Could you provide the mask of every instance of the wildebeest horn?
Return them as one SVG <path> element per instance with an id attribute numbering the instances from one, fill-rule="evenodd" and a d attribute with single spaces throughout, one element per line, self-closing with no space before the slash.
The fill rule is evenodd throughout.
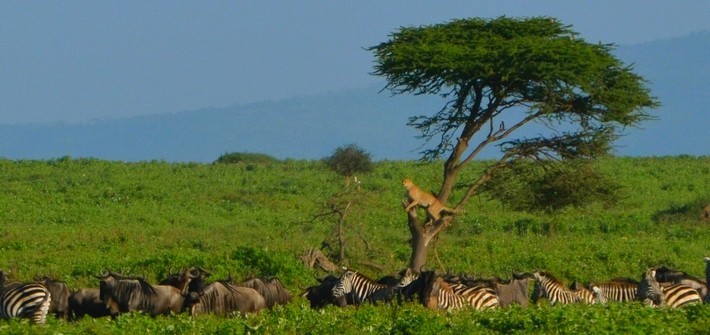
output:
<path id="1" fill-rule="evenodd" d="M 206 277 L 211 276 L 212 273 L 209 271 L 208 271 L 201 267 L 196 268 Z"/>
<path id="2" fill-rule="evenodd" d="M 184 273 L 190 278 L 199 278 L 201 271 L 195 268 L 191 268 L 191 269 Z"/>
<path id="3" fill-rule="evenodd" d="M 97 277 L 98 279 L 102 279 L 108 277 L 110 275 L 110 271 L 106 269 L 102 269 Z"/>

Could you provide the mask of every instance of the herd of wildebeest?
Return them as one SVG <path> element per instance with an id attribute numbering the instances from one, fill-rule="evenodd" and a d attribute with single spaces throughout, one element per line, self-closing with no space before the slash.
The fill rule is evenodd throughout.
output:
<path id="1" fill-rule="evenodd" d="M 309 301 L 311 308 L 318 309 L 330 305 L 343 306 L 367 303 L 402 303 L 406 301 L 417 301 L 426 307 L 435 310 L 504 308 L 515 304 L 525 307 L 544 298 L 550 304 L 627 302 L 640 301 L 648 306 L 673 308 L 700 303 L 710 303 L 710 257 L 706 257 L 706 279 L 702 280 L 685 272 L 663 267 L 649 268 L 638 280 L 631 278 L 616 278 L 602 283 L 572 284 L 566 285 L 547 271 L 514 273 L 510 279 L 490 278 L 474 278 L 466 275 L 438 274 L 433 271 L 415 272 L 407 269 L 400 272 L 399 277 L 389 276 L 374 280 L 355 271 L 344 268 L 340 277 L 330 275 L 318 280 L 319 284 L 306 288 L 301 295 Z M 208 282 L 210 272 L 200 267 L 191 268 L 171 273 L 156 285 L 149 284 L 143 277 L 127 276 L 104 270 L 97 276 L 99 288 L 82 288 L 71 292 L 65 282 L 44 277 L 32 282 L 9 282 L 5 273 L 0 270 L 0 318 L 27 317 L 34 323 L 44 323 L 48 314 L 52 314 L 57 318 L 71 321 L 86 317 L 116 317 L 122 313 L 141 312 L 154 316 L 177 313 L 188 313 L 193 316 L 207 314 L 228 316 L 254 313 L 291 302 L 292 295 L 277 278 L 252 277 L 237 283 L 230 278 Z M 533 282 L 533 291 L 529 295 L 529 288 Z"/>

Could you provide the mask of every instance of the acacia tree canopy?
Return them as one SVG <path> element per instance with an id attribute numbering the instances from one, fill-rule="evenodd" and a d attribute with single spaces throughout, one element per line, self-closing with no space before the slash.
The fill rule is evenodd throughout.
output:
<path id="1" fill-rule="evenodd" d="M 611 150 L 611 143 L 623 129 L 650 118 L 645 109 L 658 107 L 657 99 L 652 97 L 644 79 L 612 54 L 614 45 L 588 43 L 568 26 L 551 17 L 516 18 L 500 17 L 494 19 L 468 18 L 427 26 L 399 28 L 387 41 L 368 48 L 376 57 L 373 74 L 387 78 L 386 88 L 394 94 L 438 94 L 445 98 L 444 106 L 433 115 L 418 115 L 410 117 L 408 124 L 420 130 L 422 139 L 435 144 L 433 148 L 422 151 L 423 160 L 434 160 L 449 154 L 446 163 L 442 188 L 439 194 L 441 200 L 448 199 L 459 170 L 490 144 L 500 145 L 503 155 L 499 162 L 491 167 L 490 172 L 520 158 L 546 159 L 591 158 L 606 154 Z M 544 124 L 549 132 L 530 137 L 514 137 L 520 127 L 532 122 Z M 458 205 L 465 203 L 478 187 L 491 176 L 485 172 L 481 179 L 467 183 L 469 190 Z"/>

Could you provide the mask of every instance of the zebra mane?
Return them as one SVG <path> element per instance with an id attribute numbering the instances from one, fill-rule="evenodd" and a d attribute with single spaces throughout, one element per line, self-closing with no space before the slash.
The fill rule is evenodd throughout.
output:
<path id="1" fill-rule="evenodd" d="M 369 277 L 363 274 L 356 271 L 351 270 L 347 270 L 347 272 L 351 273 L 354 276 L 356 276 L 369 282 L 375 284 L 378 282 Z"/>
<path id="2" fill-rule="evenodd" d="M 609 282 L 614 283 L 621 283 L 632 284 L 638 286 L 639 282 L 639 281 L 632 278 L 626 277 L 617 277 L 619 278 L 614 278 L 609 281 Z"/>
<path id="3" fill-rule="evenodd" d="M 561 285 L 563 285 L 563 283 L 550 273 L 546 271 L 541 271 L 537 273 L 541 276 L 549 280 L 550 281 L 552 281 Z"/>
<path id="4" fill-rule="evenodd" d="M 453 291 L 450 284 L 445 280 L 441 277 L 438 277 L 433 281 L 431 294 L 434 295 L 438 295 L 440 290 L 451 291 Z"/>

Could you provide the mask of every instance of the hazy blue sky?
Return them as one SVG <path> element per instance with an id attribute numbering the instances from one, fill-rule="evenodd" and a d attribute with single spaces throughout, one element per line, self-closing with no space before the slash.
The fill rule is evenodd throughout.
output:
<path id="1" fill-rule="evenodd" d="M 48 1 L 0 0 L 0 124 L 61 121 L 71 123 L 144 114 L 167 113 L 285 98 L 365 86 L 382 80 L 367 74 L 372 70 L 373 56 L 362 48 L 386 41 L 389 34 L 401 26 L 434 24 L 462 17 L 533 16 L 552 16 L 574 27 L 586 41 L 624 45 L 679 36 L 710 29 L 710 1 L 697 0 L 509 1 L 295 1 Z"/>

